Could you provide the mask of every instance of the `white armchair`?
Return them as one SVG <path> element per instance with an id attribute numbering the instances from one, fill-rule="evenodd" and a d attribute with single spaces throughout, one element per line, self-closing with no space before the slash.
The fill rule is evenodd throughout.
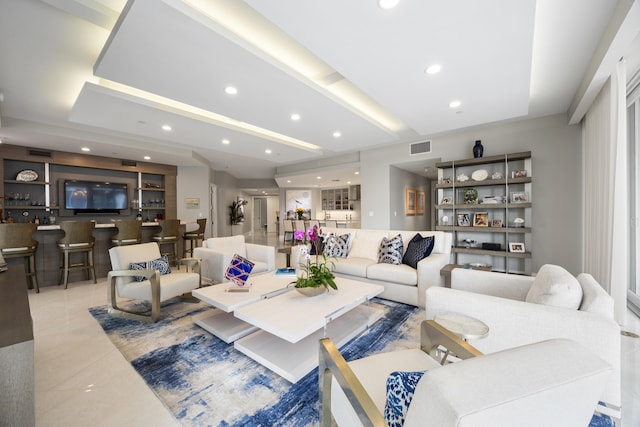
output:
<path id="1" fill-rule="evenodd" d="M 132 270 L 130 267 L 132 263 L 143 263 L 161 258 L 159 247 L 156 242 L 112 247 L 109 251 L 110 258 L 113 270 L 108 273 L 108 295 L 109 313 L 138 320 L 157 322 L 160 317 L 160 302 L 191 292 L 201 286 L 200 259 L 188 258 L 178 260 L 178 264 L 187 266 L 186 270 L 175 270 L 168 274 L 161 275 L 159 270 L 150 268 Z M 145 315 L 125 309 L 118 305 L 117 297 L 150 301 L 152 306 L 150 315 Z M 136 281 L 133 277 L 145 277 L 143 281 Z"/>
<path id="2" fill-rule="evenodd" d="M 615 371 L 608 380 L 600 399 L 607 404 L 612 415 L 619 417 L 621 401 L 620 368 L 621 356 L 620 328 L 613 318 L 613 301 L 591 275 L 583 273 L 575 277 L 564 270 L 577 284 L 572 289 L 582 289 L 579 295 L 572 294 L 571 299 L 577 298 L 577 308 L 568 308 L 549 305 L 558 302 L 555 298 L 567 288 L 563 286 L 547 286 L 544 295 L 536 291 L 542 282 L 554 276 L 548 271 L 557 271 L 562 267 L 546 265 L 541 268 L 536 277 L 523 276 L 467 269 L 453 269 L 451 276 L 451 288 L 429 288 L 426 292 L 426 318 L 433 319 L 438 313 L 451 312 L 462 313 L 480 320 L 489 326 L 490 331 L 487 337 L 469 341 L 485 354 L 554 338 L 564 338 L 576 341 L 611 365 Z M 529 302 L 536 295 L 547 304 Z"/>
<path id="3" fill-rule="evenodd" d="M 250 260 L 255 264 L 251 274 L 275 270 L 275 248 L 270 246 L 246 243 L 243 235 L 238 235 L 229 237 L 209 238 L 203 242 L 203 246 L 194 249 L 194 257 L 202 259 L 202 275 L 205 279 L 214 283 L 219 283 L 227 281 L 224 277 L 224 275 L 234 254 L 238 254 Z"/>
<path id="4" fill-rule="evenodd" d="M 422 323 L 421 349 L 376 354 L 347 364 L 329 338 L 320 341 L 320 363 L 319 367 L 322 409 L 322 427 L 330 427 L 334 418 L 338 426 L 387 426 L 383 414 L 387 399 L 385 388 L 387 379 L 392 372 L 426 371 L 417 382 L 412 400 L 405 405 L 397 405 L 407 395 L 397 391 L 389 402 L 406 410 L 404 426 L 504 426 L 508 425 L 582 427 L 589 424 L 604 384 L 612 372 L 611 366 L 575 342 L 568 340 L 549 340 L 484 356 L 471 346 L 430 319 Z M 443 366 L 427 354 L 435 351 L 439 346 L 444 346 L 465 360 Z"/>

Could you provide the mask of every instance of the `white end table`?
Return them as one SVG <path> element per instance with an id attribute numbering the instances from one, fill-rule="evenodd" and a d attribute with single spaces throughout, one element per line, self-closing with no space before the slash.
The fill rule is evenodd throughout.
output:
<path id="1" fill-rule="evenodd" d="M 450 312 L 437 314 L 434 318 L 434 321 L 453 333 L 466 341 L 469 339 L 478 339 L 486 337 L 489 332 L 489 327 L 483 322 L 475 318 L 458 313 Z M 450 352 L 447 350 L 441 362 L 443 366 Z"/>

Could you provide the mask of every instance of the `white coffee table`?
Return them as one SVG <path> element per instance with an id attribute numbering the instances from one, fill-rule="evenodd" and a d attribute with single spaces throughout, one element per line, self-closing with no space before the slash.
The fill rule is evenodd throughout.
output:
<path id="1" fill-rule="evenodd" d="M 239 307 L 278 295 L 279 293 L 291 291 L 287 286 L 293 279 L 292 277 L 282 277 L 276 276 L 272 272 L 251 276 L 246 287 L 249 292 L 229 292 L 228 289 L 236 286 L 229 283 L 224 283 L 198 289 L 192 292 L 193 296 L 219 309 L 220 310 L 209 310 L 192 317 L 194 323 L 226 342 L 230 343 L 257 330 L 258 328 L 235 317 L 233 313 Z"/>
<path id="2" fill-rule="evenodd" d="M 328 335 L 338 347 L 342 346 L 365 330 L 384 315 L 382 310 L 364 304 L 383 291 L 383 286 L 342 278 L 335 278 L 338 289 L 315 297 L 307 297 L 294 290 L 237 308 L 233 313 L 236 317 L 257 327 L 259 330 L 234 342 L 235 348 L 294 384 L 318 366 L 318 339 Z"/>

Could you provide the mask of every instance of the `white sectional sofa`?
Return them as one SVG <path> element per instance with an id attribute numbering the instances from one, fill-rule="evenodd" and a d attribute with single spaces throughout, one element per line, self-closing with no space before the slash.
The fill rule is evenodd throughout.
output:
<path id="1" fill-rule="evenodd" d="M 452 239 L 451 234 L 438 231 L 412 231 L 378 230 L 321 227 L 324 236 L 332 233 L 339 236 L 349 234 L 349 250 L 346 258 L 333 258 L 335 275 L 382 285 L 386 289 L 379 296 L 383 298 L 421 307 L 425 306 L 425 290 L 432 286 L 444 286 L 444 281 L 440 274 L 441 268 L 450 262 L 451 245 Z M 383 237 L 390 239 L 400 234 L 403 242 L 403 256 L 406 251 L 409 242 L 418 232 L 423 237 L 434 236 L 434 245 L 432 253 L 417 264 L 417 270 L 405 264 L 396 265 L 384 263 L 378 263 L 378 250 Z M 291 257 L 291 265 L 299 268 L 300 258 L 300 252 L 293 247 Z"/>

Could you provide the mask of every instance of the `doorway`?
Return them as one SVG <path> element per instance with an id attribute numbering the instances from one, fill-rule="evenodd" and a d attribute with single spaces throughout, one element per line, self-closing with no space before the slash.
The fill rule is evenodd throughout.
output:
<path id="1" fill-rule="evenodd" d="M 266 234 L 268 221 L 267 216 L 267 199 L 262 197 L 254 197 L 253 222 L 252 226 L 252 230 L 255 234 L 260 233 Z"/>

